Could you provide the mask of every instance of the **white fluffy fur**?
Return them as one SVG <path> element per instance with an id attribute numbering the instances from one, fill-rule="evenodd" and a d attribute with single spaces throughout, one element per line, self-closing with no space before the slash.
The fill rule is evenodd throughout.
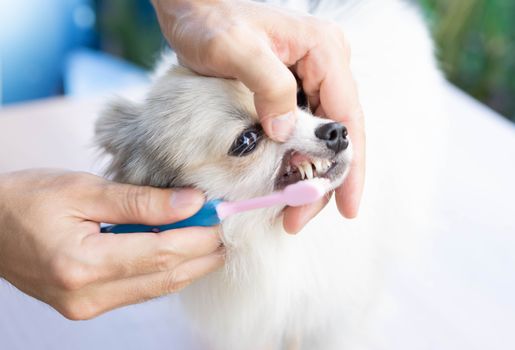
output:
<path id="1" fill-rule="evenodd" d="M 442 82 L 433 57 L 431 40 L 417 10 L 407 3 L 395 0 L 360 0 L 337 1 L 321 0 L 314 6 L 308 1 L 269 1 L 300 10 L 312 10 L 314 15 L 335 21 L 341 25 L 352 46 L 352 69 L 358 85 L 367 125 L 367 180 L 359 218 L 350 222 L 338 217 L 334 209 L 327 209 L 297 236 L 283 235 L 277 208 L 251 212 L 227 219 L 223 225 L 223 239 L 228 251 L 226 267 L 187 288 L 181 295 L 192 321 L 210 349 L 280 349 L 299 341 L 299 349 L 357 349 L 364 345 L 367 313 L 381 289 L 382 270 L 396 254 L 415 254 L 418 241 L 430 231 L 431 197 L 440 145 L 438 136 L 445 124 L 440 118 L 438 95 Z M 206 191 L 208 197 L 243 198 L 271 192 L 272 181 L 285 148 L 266 139 L 255 154 L 240 160 L 227 159 L 227 149 L 246 121 L 240 115 L 255 117 L 251 94 L 238 82 L 197 76 L 183 68 L 170 69 L 171 55 L 157 72 L 155 82 L 143 106 L 120 100 L 107 109 L 97 125 L 98 142 L 113 158 L 109 171 L 120 181 L 161 186 L 194 185 Z M 318 119 L 302 114 L 297 130 L 312 130 Z"/>

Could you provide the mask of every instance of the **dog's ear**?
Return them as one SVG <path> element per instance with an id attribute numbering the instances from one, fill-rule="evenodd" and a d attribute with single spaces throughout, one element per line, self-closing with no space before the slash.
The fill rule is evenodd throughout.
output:
<path id="1" fill-rule="evenodd" d="M 111 175 L 117 180 L 123 180 L 126 166 L 130 159 L 132 151 L 136 145 L 134 144 L 138 134 L 138 127 L 142 112 L 142 107 L 134 103 L 123 98 L 117 98 L 109 103 L 101 113 L 95 125 L 95 143 L 103 153 L 110 154 L 112 158 L 106 170 L 106 175 Z"/>
<path id="2" fill-rule="evenodd" d="M 118 154 L 126 146 L 125 144 L 127 137 L 130 133 L 129 129 L 133 129 L 138 122 L 138 120 L 141 114 L 141 107 L 123 98 L 117 98 L 109 103 L 100 114 L 100 116 L 95 125 L 95 138 L 96 144 L 100 146 L 107 153 L 114 155 Z"/>

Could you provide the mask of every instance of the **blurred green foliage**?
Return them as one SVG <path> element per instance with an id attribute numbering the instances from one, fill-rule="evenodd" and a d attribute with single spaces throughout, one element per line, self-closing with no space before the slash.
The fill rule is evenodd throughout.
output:
<path id="1" fill-rule="evenodd" d="M 419 0 L 428 17 L 438 49 L 438 54 L 442 68 L 451 82 L 515 122 L 515 0 Z"/>
<path id="2" fill-rule="evenodd" d="M 411 0 L 420 3 L 430 24 L 438 49 L 437 53 L 442 67 L 450 81 L 515 122 L 515 0 Z M 125 58 L 142 66 L 149 68 L 153 65 L 160 52 L 166 45 L 159 29 L 158 23 L 149 0 L 128 1 L 124 0 L 95 0 L 97 8 L 100 45 L 102 49 Z"/>
<path id="3" fill-rule="evenodd" d="M 102 50 L 124 58 L 145 68 L 152 68 L 166 44 L 160 30 L 159 25 L 152 6 L 150 0 L 129 1 L 125 0 L 95 0 L 97 16 L 97 31 L 99 32 L 100 46 Z"/>

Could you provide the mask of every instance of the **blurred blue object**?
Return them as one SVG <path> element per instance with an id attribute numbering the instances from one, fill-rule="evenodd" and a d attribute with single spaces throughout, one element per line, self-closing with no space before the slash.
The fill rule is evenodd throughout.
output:
<path id="1" fill-rule="evenodd" d="M 68 55 L 64 77 L 64 94 L 74 96 L 85 96 L 115 91 L 123 87 L 148 83 L 147 72 L 137 66 L 105 53 L 88 49 L 78 49 Z"/>
<path id="2" fill-rule="evenodd" d="M 93 45 L 95 40 L 95 14 L 91 0 L 26 0 L 20 1 L 0 0 L 0 41 L 1 63 L 0 75 L 2 86 L 0 97 L 0 104 L 5 104 L 55 95 L 63 92 L 63 76 L 66 57 L 71 51 L 81 46 Z"/>

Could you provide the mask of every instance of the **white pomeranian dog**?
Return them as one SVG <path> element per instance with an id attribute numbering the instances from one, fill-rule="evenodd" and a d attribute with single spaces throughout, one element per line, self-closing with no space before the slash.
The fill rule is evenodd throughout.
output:
<path id="1" fill-rule="evenodd" d="M 352 47 L 352 70 L 357 83 L 367 123 L 367 181 L 358 220 L 346 220 L 337 215 L 334 208 L 327 208 L 297 236 L 284 234 L 280 207 L 253 211 L 227 218 L 222 224 L 222 238 L 227 254 L 225 267 L 188 287 L 180 294 L 185 308 L 208 349 L 240 350 L 267 349 L 361 349 L 365 343 L 367 318 L 381 292 L 384 268 L 399 254 L 416 254 L 418 246 L 431 230 L 432 194 L 445 123 L 439 110 L 439 96 L 443 83 L 433 57 L 432 41 L 416 7 L 403 1 L 390 0 L 284 1 L 279 5 L 307 11 L 313 15 L 339 23 Z M 238 81 L 200 76 L 177 64 L 172 54 L 163 61 L 143 103 L 119 99 L 109 104 L 97 123 L 96 138 L 98 145 L 111 156 L 108 172 L 117 181 L 162 187 L 192 186 L 203 190 L 209 199 L 218 198 L 236 200 L 265 195 L 304 178 L 324 177 L 329 179 L 333 189 L 343 182 L 352 156 L 352 144 L 343 125 L 313 116 L 306 108 L 300 110 L 294 135 L 283 145 L 266 138 L 258 123 L 251 92 Z"/>

